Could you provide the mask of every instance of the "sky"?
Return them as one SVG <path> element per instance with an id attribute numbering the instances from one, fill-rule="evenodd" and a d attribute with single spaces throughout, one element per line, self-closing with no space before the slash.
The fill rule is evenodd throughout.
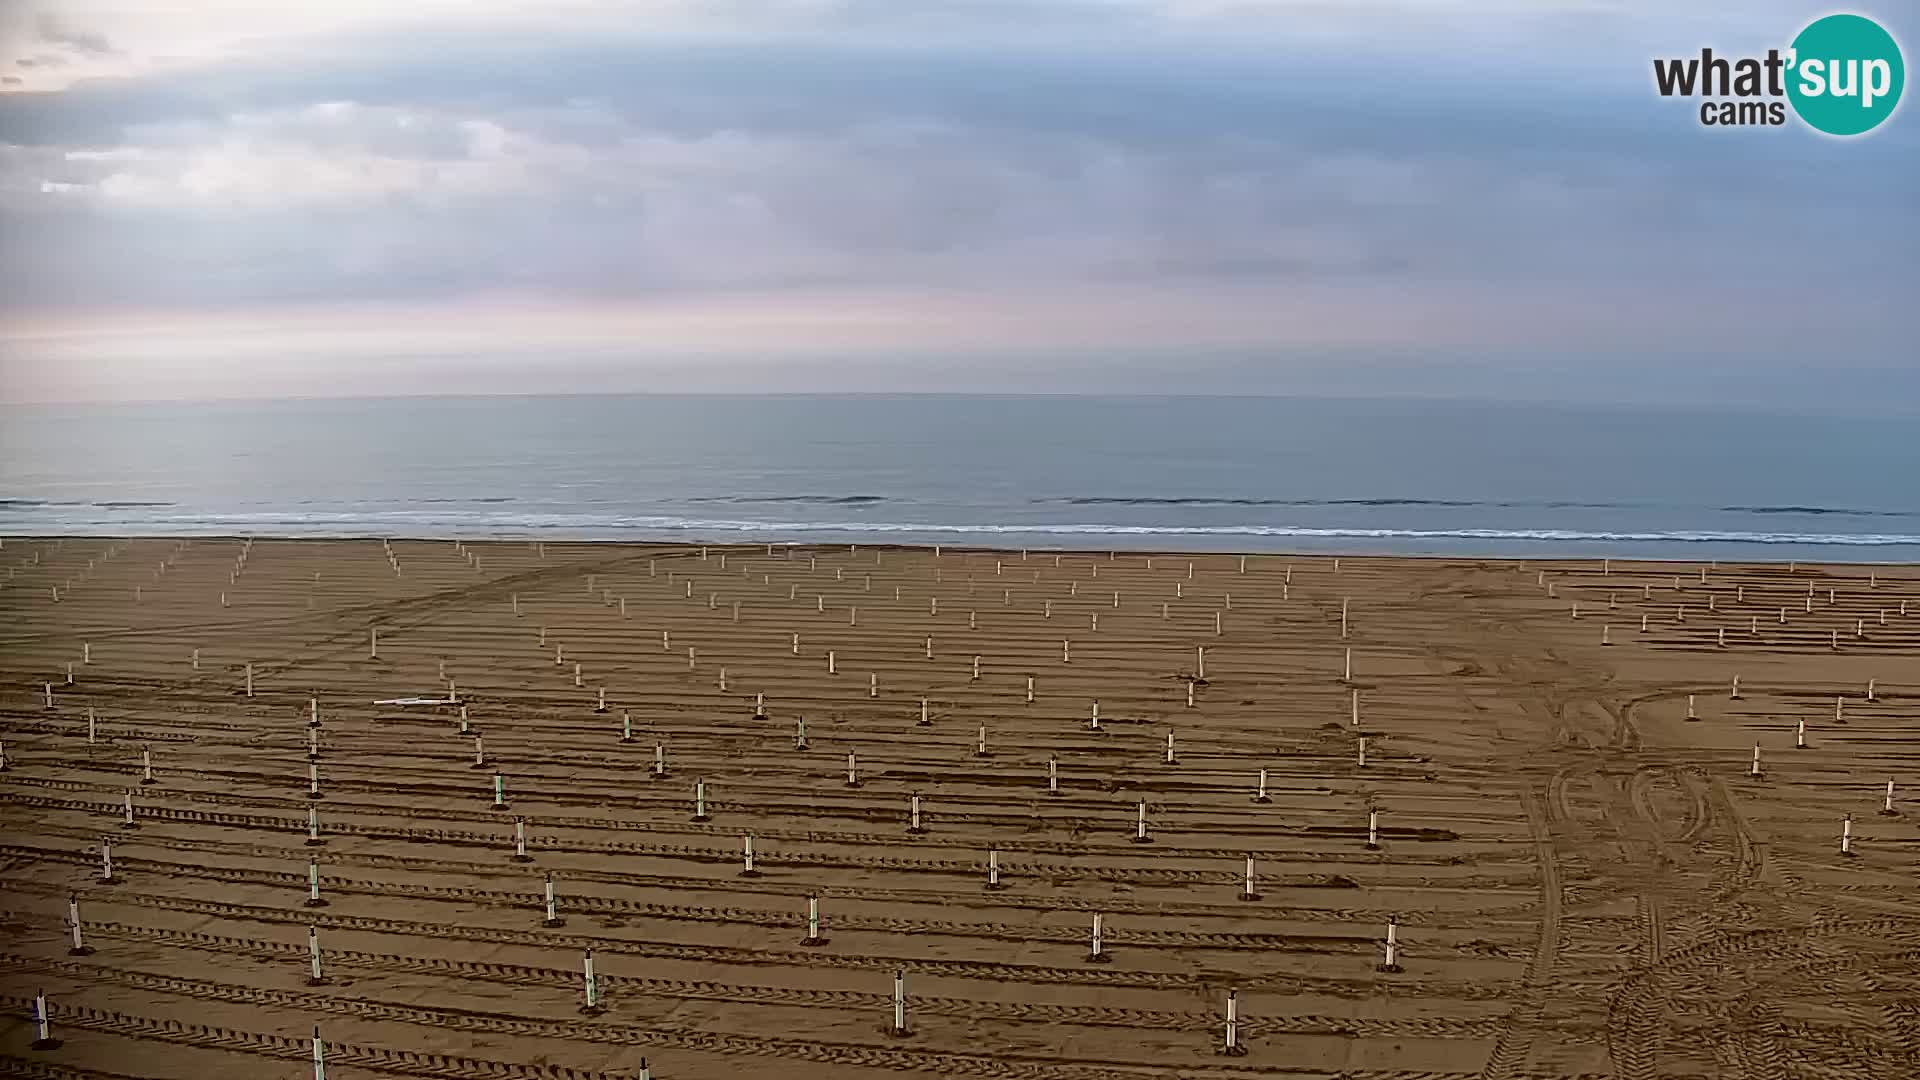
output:
<path id="1" fill-rule="evenodd" d="M 1703 129 L 1693 106 L 1652 92 L 1651 58 L 1780 48 L 1829 6 L 1776 0 L 1045 0 L 281 0 L 7 0 L 0 21 L 0 402 L 371 394 L 698 391 L 1368 394 L 1860 408 L 1920 402 L 1920 121 L 1910 103 L 1871 136 L 1840 141 L 1803 128 Z M 1854 7 L 1890 28 L 1913 60 L 1920 6 L 1908 0 Z"/>

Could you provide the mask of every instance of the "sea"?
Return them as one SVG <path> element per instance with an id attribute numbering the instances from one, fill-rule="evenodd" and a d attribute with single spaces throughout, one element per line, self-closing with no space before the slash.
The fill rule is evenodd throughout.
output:
<path id="1" fill-rule="evenodd" d="M 0 408 L 0 535 L 431 537 L 830 543 L 934 543 L 998 547 L 1893 562 L 1920 561 L 1920 423 L 1912 416 L 1795 415 L 1696 409 L 1453 401 L 1222 397 L 637 395 L 346 399 L 25 406 Z"/>

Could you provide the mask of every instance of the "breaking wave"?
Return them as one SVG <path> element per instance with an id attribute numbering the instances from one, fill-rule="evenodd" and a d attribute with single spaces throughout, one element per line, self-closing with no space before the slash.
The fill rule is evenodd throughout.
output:
<path id="1" fill-rule="evenodd" d="M 320 536 L 402 535 L 560 535 L 615 538 L 764 537 L 829 534 L 904 537 L 1191 537 L 1326 540 L 1484 541 L 1525 543 L 1795 545 L 1858 547 L 1920 546 L 1920 534 L 1882 533 L 1828 533 L 1723 529 L 1681 530 L 1599 530 L 1552 528 L 1431 528 L 1315 527 L 1280 524 L 1158 525 L 1113 523 L 990 523 L 952 524 L 917 522 L 774 520 L 585 514 L 517 514 L 506 512 L 354 511 L 337 513 L 157 514 L 130 519 L 113 514 L 95 518 L 75 513 L 28 523 L 35 532 L 155 533 L 176 534 L 223 532 Z"/>

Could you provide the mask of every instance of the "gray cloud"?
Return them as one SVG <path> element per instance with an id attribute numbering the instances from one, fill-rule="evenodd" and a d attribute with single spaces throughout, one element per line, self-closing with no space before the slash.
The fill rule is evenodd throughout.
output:
<path id="1" fill-rule="evenodd" d="M 940 31 L 994 25 L 972 4 L 847 3 L 809 8 L 808 19 L 876 31 L 879 36 L 774 35 L 655 40 L 619 35 L 412 31 L 308 41 L 304 59 L 250 57 L 182 72 L 0 96 L 0 219 L 15 254 L 0 257 L 0 302 L 21 310 L 69 305 L 213 307 L 452 297 L 498 288 L 598 299 L 795 288 L 948 287 L 1034 296 L 1111 284 L 1274 291 L 1347 285 L 1368 296 L 1456 304 L 1497 338 L 1508 321 L 1551 327 L 1564 317 L 1518 295 L 1613 313 L 1626 331 L 1714 347 L 1778 347 L 1784 322 L 1816 327 L 1840 350 L 1890 356 L 1911 345 L 1920 211 L 1910 196 L 1920 143 L 1911 121 L 1855 144 L 1820 140 L 1802 131 L 1704 132 L 1684 105 L 1652 98 L 1637 27 L 1602 20 L 1605 63 L 1563 43 L 1517 60 L 1472 63 L 1403 35 L 1333 50 L 1153 30 L 1137 5 L 1000 0 L 999 26 L 1044 11 L 1056 33 L 1018 44 Z M 766 5 L 739 3 L 736 18 L 769 18 Z M 1674 52 L 1699 47 L 1682 26 Z M 1099 31 L 1097 47 L 1063 30 Z M 1271 5 L 1236 18 L 1270 20 Z"/>
<path id="2" fill-rule="evenodd" d="M 41 13 L 36 20 L 35 29 L 39 40 L 87 55 L 112 55 L 115 51 L 105 35 L 98 31 L 75 28 L 66 24 L 59 18 L 50 13 Z"/>
<path id="3" fill-rule="evenodd" d="M 859 124 L 831 132 L 730 130 L 690 136 L 653 128 L 596 105 L 464 115 L 381 106 L 318 107 L 197 124 L 145 126 L 116 150 L 14 149 L 0 198 L 32 220 L 50 200 L 63 211 L 40 222 L 61 252 L 6 283 L 14 296 L 51 302 L 70 289 L 134 304 L 448 295 L 489 286 L 551 289 L 598 296 L 678 291 L 910 282 L 981 287 L 1220 278 L 1288 283 L 1353 278 L 1396 281 L 1413 292 L 1439 284 L 1543 284 L 1604 293 L 1621 284 L 1743 282 L 1778 249 L 1839 248 L 1856 275 L 1892 284 L 1911 271 L 1894 236 L 1913 234 L 1914 211 L 1888 204 L 1878 233 L 1860 233 L 1861 209 L 1840 174 L 1819 201 L 1808 197 L 1810 179 L 1789 177 L 1787 198 L 1758 184 L 1709 190 L 1669 166 L 1533 150 L 1493 158 L 1329 146 L 1276 137 L 1078 138 L 925 121 Z"/>

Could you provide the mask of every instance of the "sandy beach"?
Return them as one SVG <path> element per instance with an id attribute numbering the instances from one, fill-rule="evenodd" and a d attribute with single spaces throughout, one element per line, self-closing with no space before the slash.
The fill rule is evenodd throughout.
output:
<path id="1" fill-rule="evenodd" d="M 317 1026 L 329 1077 L 633 1078 L 838 1077 L 1194 1078 L 1905 1077 L 1920 1066 L 1920 568 L 944 549 L 420 541 L 7 539 L 0 547 L 0 830 L 1 1074 L 66 1079 L 244 1080 L 311 1075 Z M 37 992 L 59 1045 L 32 1049 Z"/>

